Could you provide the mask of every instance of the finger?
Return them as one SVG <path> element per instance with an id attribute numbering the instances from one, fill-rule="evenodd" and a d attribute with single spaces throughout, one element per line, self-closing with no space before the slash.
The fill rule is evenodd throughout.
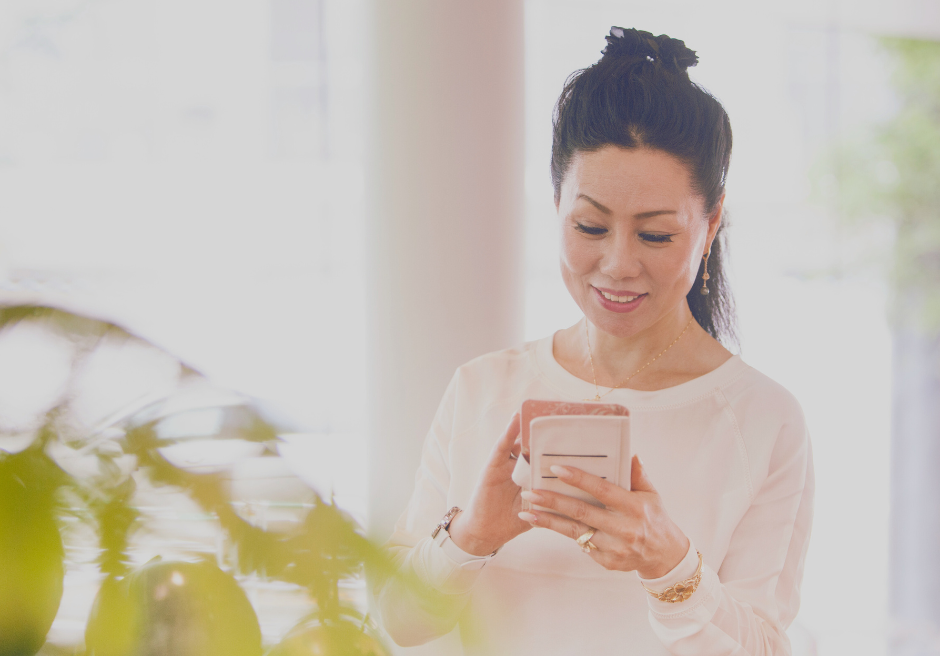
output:
<path id="1" fill-rule="evenodd" d="M 589 555 L 593 560 L 606 569 L 613 570 L 619 570 L 620 562 L 616 555 L 610 552 L 599 549 L 590 551 Z M 592 537 L 592 542 L 594 542 Z"/>
<path id="2" fill-rule="evenodd" d="M 631 491 L 640 491 L 657 492 L 649 478 L 643 465 L 642 461 L 638 455 L 634 455 L 631 467 Z"/>
<path id="3" fill-rule="evenodd" d="M 521 453 L 521 435 L 516 438 L 513 444 L 511 452 L 512 456 L 517 459 Z"/>
<path id="4" fill-rule="evenodd" d="M 552 510 L 585 525 L 600 529 L 605 527 L 609 523 L 611 514 L 608 510 L 602 509 L 580 500 L 566 495 L 545 490 L 523 491 L 520 495 L 529 502 Z"/>
<path id="5" fill-rule="evenodd" d="M 513 446 L 521 431 L 520 413 L 516 412 L 512 417 L 504 433 L 497 442 L 492 450 L 489 464 L 492 466 L 499 466 L 514 462 L 510 457 L 512 452 Z"/>
<path id="6" fill-rule="evenodd" d="M 626 490 L 609 482 L 602 478 L 588 473 L 577 468 L 554 465 L 549 469 L 562 481 L 567 484 L 587 492 L 608 507 L 619 507 L 618 501 Z"/>
<path id="7" fill-rule="evenodd" d="M 547 512 L 533 510 L 525 512 L 518 513 L 520 519 L 529 523 L 533 526 L 550 529 L 560 534 L 573 540 L 576 540 L 591 529 L 586 525 L 566 517 Z"/>
<path id="8" fill-rule="evenodd" d="M 533 510 L 529 512 L 520 512 L 519 517 L 533 527 L 547 528 L 575 541 L 593 528 L 576 521 L 550 513 Z M 587 552 L 594 561 L 608 569 L 619 569 L 618 554 L 612 550 L 614 545 L 609 535 L 597 529 L 589 540 L 596 548 Z"/>

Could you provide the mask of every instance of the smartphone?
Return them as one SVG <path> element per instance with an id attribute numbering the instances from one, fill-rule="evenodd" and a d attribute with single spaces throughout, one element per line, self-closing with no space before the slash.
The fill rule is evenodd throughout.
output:
<path id="1" fill-rule="evenodd" d="M 601 477 L 616 485 L 630 489 L 632 458 L 630 439 L 629 411 L 625 407 L 615 404 L 577 403 L 532 400 L 522 403 L 522 450 L 526 458 L 518 458 L 512 478 L 524 490 L 543 489 L 559 492 L 602 507 L 599 501 L 584 491 L 564 483 L 551 472 L 551 465 L 571 466 Z M 531 505 L 523 500 L 523 509 L 529 510 Z"/>
<path id="2" fill-rule="evenodd" d="M 521 408 L 521 452 L 526 461 L 530 461 L 530 427 L 533 420 L 539 417 L 561 415 L 614 416 L 629 416 L 627 408 L 618 404 L 610 404 L 586 402 L 570 402 L 529 399 L 524 401 Z"/>

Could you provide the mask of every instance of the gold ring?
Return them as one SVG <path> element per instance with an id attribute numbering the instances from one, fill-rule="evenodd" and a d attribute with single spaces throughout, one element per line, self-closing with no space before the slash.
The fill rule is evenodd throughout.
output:
<path id="1" fill-rule="evenodd" d="M 591 541 L 597 530 L 596 528 L 591 528 L 579 537 L 576 541 L 583 553 L 588 553 L 599 548 Z"/>

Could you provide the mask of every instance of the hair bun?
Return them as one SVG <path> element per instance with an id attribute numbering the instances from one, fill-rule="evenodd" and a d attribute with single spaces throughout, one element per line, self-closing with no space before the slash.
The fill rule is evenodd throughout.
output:
<path id="1" fill-rule="evenodd" d="M 698 58 L 695 52 L 687 47 L 682 40 L 672 38 L 666 35 L 654 36 L 650 33 L 632 28 L 624 28 L 613 26 L 610 31 L 610 35 L 605 37 L 608 44 L 602 52 L 603 58 L 626 57 L 638 57 L 661 63 L 679 71 L 684 71 L 698 62 Z"/>

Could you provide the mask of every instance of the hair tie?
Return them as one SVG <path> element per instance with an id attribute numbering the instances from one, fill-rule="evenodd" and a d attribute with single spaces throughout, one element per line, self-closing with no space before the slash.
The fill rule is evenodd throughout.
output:
<path id="1" fill-rule="evenodd" d="M 650 33 L 632 28 L 624 28 L 615 26 L 610 29 L 610 35 L 606 37 L 607 46 L 601 51 L 605 58 L 611 57 L 625 57 L 644 58 L 652 62 L 657 62 L 679 71 L 684 71 L 688 68 L 697 64 L 698 58 L 695 52 L 685 46 L 683 41 L 671 38 L 667 35 L 654 36 Z"/>

